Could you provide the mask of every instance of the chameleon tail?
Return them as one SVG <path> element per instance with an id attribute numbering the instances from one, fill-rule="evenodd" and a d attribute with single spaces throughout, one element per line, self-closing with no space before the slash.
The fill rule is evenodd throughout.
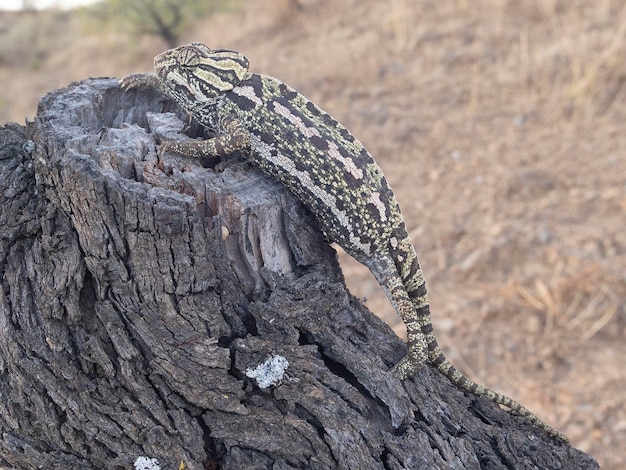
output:
<path id="1" fill-rule="evenodd" d="M 435 337 L 430 315 L 428 298 L 423 275 L 419 262 L 411 241 L 408 235 L 396 238 L 402 240 L 393 252 L 401 254 L 395 256 L 396 266 L 401 275 L 406 292 L 413 303 L 414 313 L 407 321 L 407 327 L 409 321 L 414 318 L 416 323 L 420 325 L 420 332 L 426 345 L 428 361 L 453 383 L 462 389 L 479 396 L 483 395 L 492 401 L 508 408 L 515 414 L 522 416 L 530 422 L 550 435 L 568 443 L 567 437 L 547 424 L 520 403 L 504 395 L 487 388 L 477 383 L 457 370 L 445 356 Z"/>

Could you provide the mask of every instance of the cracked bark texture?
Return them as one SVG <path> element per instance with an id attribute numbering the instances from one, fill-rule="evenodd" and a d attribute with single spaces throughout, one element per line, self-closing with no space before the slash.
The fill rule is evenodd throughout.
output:
<path id="1" fill-rule="evenodd" d="M 115 79 L 91 79 L 51 93 L 41 100 L 35 121 L 24 127 L 12 123 L 0 129 L 0 152 L 2 287 L 0 294 L 0 467 L 4 468 L 93 469 L 131 467 L 140 456 L 158 460 L 161 469 L 178 469 L 182 461 L 188 469 L 404 469 L 593 469 L 599 466 L 588 455 L 556 441 L 484 399 L 465 394 L 428 366 L 402 384 L 387 371 L 406 351 L 400 339 L 347 292 L 334 251 L 326 244 L 313 219 L 284 188 L 238 158 L 200 162 L 167 155 L 162 163 L 156 159 L 155 141 L 161 138 L 185 139 L 203 132 L 168 100 L 153 91 L 122 92 Z M 276 354 L 290 362 L 286 375 L 279 385 L 262 390 L 245 373 Z"/>

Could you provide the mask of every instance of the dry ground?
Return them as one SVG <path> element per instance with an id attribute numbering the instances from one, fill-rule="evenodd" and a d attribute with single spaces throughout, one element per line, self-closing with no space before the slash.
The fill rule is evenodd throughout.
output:
<path id="1" fill-rule="evenodd" d="M 477 381 L 516 398 L 570 436 L 574 446 L 592 454 L 606 470 L 626 467 L 626 269 L 626 2 L 613 0 L 543 0 L 531 1 L 497 0 L 300 0 L 301 11 L 287 0 L 247 0 L 242 11 L 212 18 L 183 38 L 246 52 L 255 71 L 274 75 L 293 85 L 348 126 L 376 156 L 396 192 L 427 276 L 436 331 L 451 360 Z M 119 35 L 88 35 L 74 17 L 55 16 L 68 36 L 57 34 L 54 24 L 40 16 L 0 14 L 0 39 L 20 37 L 16 25 L 37 24 L 36 48 L 12 48 L 6 40 L 0 48 L 0 122 L 34 116 L 37 97 L 49 90 L 88 76 L 115 75 L 150 69 L 152 56 L 165 47 L 157 40 L 132 41 Z M 351 289 L 404 335 L 403 329 L 372 278 L 356 263 L 343 259 Z"/>

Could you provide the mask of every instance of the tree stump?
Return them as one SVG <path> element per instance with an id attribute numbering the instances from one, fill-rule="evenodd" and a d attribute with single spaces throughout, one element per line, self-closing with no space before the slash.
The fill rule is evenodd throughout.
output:
<path id="1" fill-rule="evenodd" d="M 591 457 L 551 438 L 485 399 L 462 392 L 431 367 L 426 367 L 413 378 L 400 383 L 388 371 L 407 351 L 401 340 L 346 290 L 334 250 L 325 241 L 313 218 L 286 189 L 239 158 L 200 162 L 172 156 L 157 160 L 155 139 L 202 137 L 204 131 L 166 98 L 149 90 L 122 92 L 116 79 L 90 79 L 50 93 L 41 100 L 35 121 L 24 127 L 12 123 L 0 129 L 2 290 L 0 294 L 0 464 L 3 468 L 92 469 L 112 468 L 211 469 L 402 469 L 599 468 Z"/>

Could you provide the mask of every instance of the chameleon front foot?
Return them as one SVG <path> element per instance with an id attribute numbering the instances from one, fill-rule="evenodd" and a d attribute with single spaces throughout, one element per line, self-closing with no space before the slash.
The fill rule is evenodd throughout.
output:
<path id="1" fill-rule="evenodd" d="M 207 145 L 207 141 L 190 140 L 188 141 L 162 141 L 158 147 L 157 154 L 160 159 L 166 154 L 171 153 L 195 158 L 199 158 L 205 156 L 211 156 L 211 152 L 206 150 Z"/>
<path id="2" fill-rule="evenodd" d="M 152 73 L 135 73 L 124 76 L 120 81 L 120 86 L 124 91 L 128 91 L 132 89 L 149 88 L 161 89 L 162 85 L 160 81 L 156 75 Z"/>

